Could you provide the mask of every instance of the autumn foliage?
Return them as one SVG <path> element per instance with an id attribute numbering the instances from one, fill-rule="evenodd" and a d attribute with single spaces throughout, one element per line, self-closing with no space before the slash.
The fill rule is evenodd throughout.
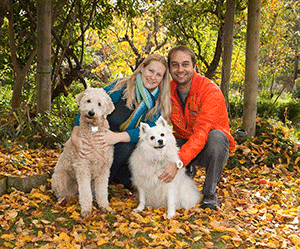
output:
<path id="1" fill-rule="evenodd" d="M 300 248 L 299 224 L 300 206 L 300 174 L 299 163 L 300 158 L 298 145 L 289 139 L 289 130 L 280 126 L 274 126 L 269 121 L 258 120 L 257 125 L 258 136 L 251 140 L 239 142 L 235 151 L 231 153 L 228 164 L 224 171 L 220 184 L 219 193 L 220 208 L 216 211 L 204 210 L 197 206 L 189 210 L 178 209 L 176 215 L 170 220 L 166 220 L 166 207 L 155 209 L 149 207 L 141 213 L 132 212 L 137 204 L 137 192 L 125 190 L 122 185 L 113 184 L 109 187 L 110 205 L 106 213 L 102 213 L 95 205 L 91 216 L 86 219 L 80 218 L 80 208 L 77 197 L 71 200 L 58 203 L 51 190 L 49 183 L 38 187 L 27 193 L 14 189 L 9 193 L 0 197 L 0 248 Z M 23 176 L 39 174 L 41 170 L 51 171 L 60 153 L 60 150 L 47 150 L 42 148 L 34 150 L 23 149 L 15 144 L 7 143 L 1 146 L 0 160 L 2 177 L 13 174 Z M 205 170 L 199 167 L 195 180 L 201 190 L 205 175 Z"/>

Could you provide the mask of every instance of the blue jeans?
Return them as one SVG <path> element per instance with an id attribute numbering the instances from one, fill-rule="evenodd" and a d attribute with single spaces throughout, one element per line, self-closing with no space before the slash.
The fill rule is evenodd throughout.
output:
<path id="1" fill-rule="evenodd" d="M 217 186 L 219 181 L 225 164 L 226 164 L 229 154 L 229 141 L 226 135 L 222 131 L 218 130 L 212 130 L 209 134 L 207 142 L 205 146 L 199 154 L 191 161 L 189 165 L 200 166 L 205 167 L 206 171 L 206 176 L 202 191 L 205 197 L 209 197 L 213 196 L 217 194 Z M 177 145 L 180 147 L 187 142 L 187 140 L 181 139 L 177 139 Z"/>

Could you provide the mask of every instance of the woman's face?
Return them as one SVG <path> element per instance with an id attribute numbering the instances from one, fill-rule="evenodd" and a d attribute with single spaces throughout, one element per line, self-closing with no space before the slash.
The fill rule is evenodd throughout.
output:
<path id="1" fill-rule="evenodd" d="M 144 86 L 149 90 L 151 90 L 158 86 L 162 81 L 166 71 L 166 67 L 160 62 L 155 60 L 152 60 L 149 64 L 141 69 L 142 79 Z"/>

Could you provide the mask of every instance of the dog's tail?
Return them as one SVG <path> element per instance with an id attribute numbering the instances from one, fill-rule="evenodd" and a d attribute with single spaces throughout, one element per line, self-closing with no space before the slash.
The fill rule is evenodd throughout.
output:
<path id="1" fill-rule="evenodd" d="M 183 180 L 180 188 L 180 195 L 181 205 L 184 209 L 188 209 L 192 208 L 198 204 L 200 203 L 200 192 L 197 187 L 196 183 L 189 177 L 184 173 L 182 176 Z"/>

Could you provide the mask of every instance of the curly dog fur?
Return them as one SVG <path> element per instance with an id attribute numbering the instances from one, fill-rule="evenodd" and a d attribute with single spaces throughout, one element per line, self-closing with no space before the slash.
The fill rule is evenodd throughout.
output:
<path id="1" fill-rule="evenodd" d="M 111 167 L 113 160 L 113 146 L 107 146 L 103 148 L 96 147 L 90 155 L 88 159 L 82 159 L 79 155 L 70 139 L 66 143 L 64 150 L 58 161 L 51 179 L 51 186 L 58 200 L 66 199 L 79 194 L 79 201 L 81 208 L 81 216 L 85 217 L 91 213 L 92 209 L 93 192 L 98 206 L 104 210 L 109 205 L 108 198 L 108 181 Z M 88 88 L 77 96 L 77 101 L 79 105 L 79 109 L 81 114 L 80 121 L 79 131 L 78 135 L 90 141 L 94 130 L 103 131 L 110 128 L 106 117 L 114 110 L 114 106 L 110 98 L 102 88 Z"/>

